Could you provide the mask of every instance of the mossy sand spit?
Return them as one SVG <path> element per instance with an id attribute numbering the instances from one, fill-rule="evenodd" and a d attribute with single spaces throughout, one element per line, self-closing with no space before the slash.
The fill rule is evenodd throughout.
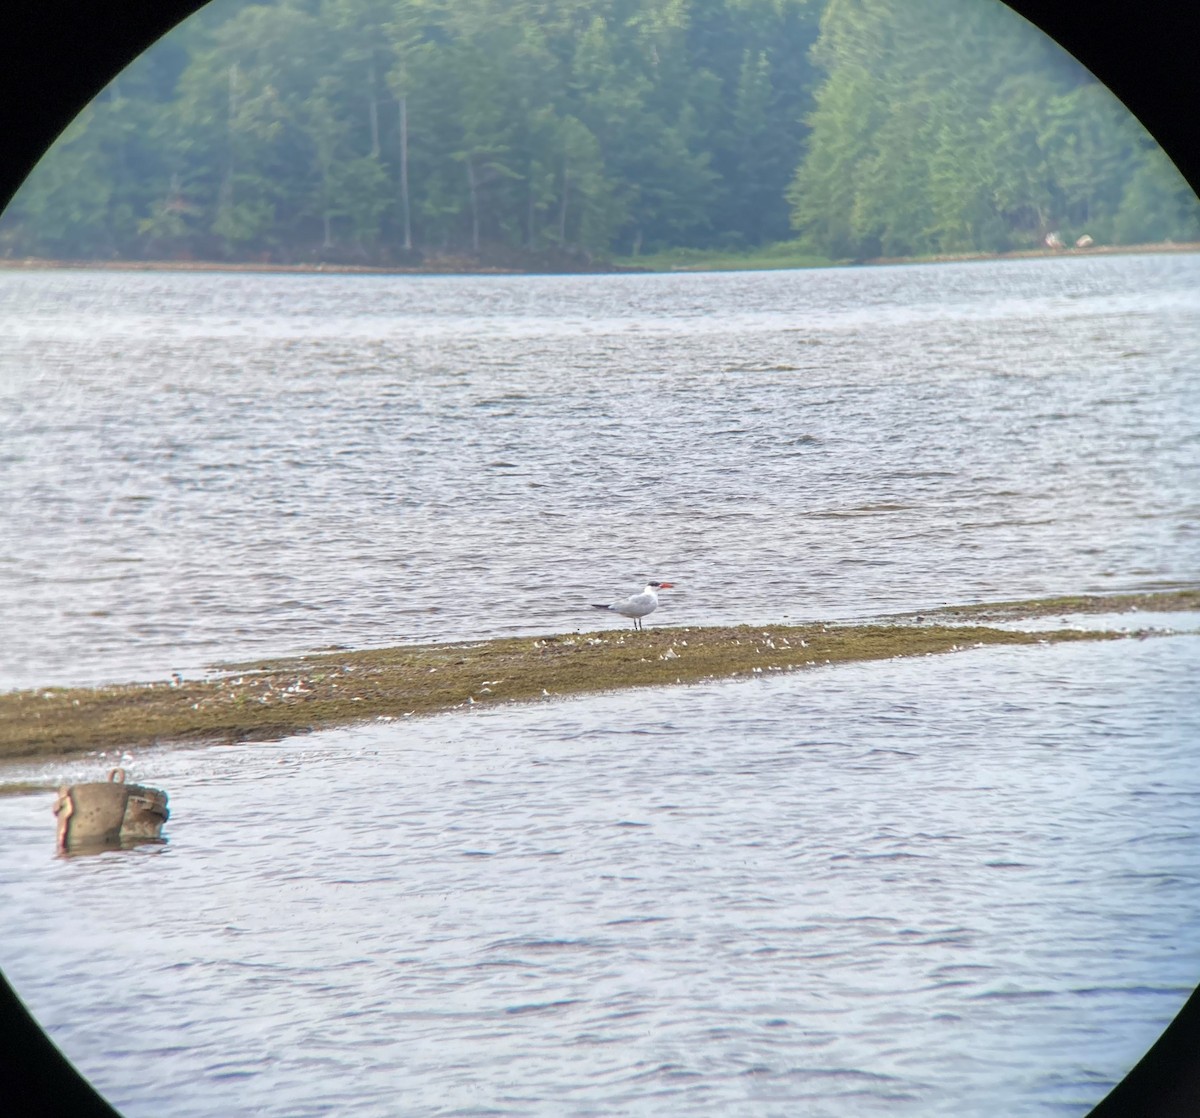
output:
<path id="1" fill-rule="evenodd" d="M 46 757 L 162 743 L 263 740 L 379 718 L 401 719 L 478 705 L 533 701 L 642 686 L 671 685 L 802 670 L 829 664 L 939 654 L 974 647 L 1122 638 L 1129 633 L 1066 628 L 1029 632 L 980 625 L 981 619 L 1010 621 L 1066 613 L 1200 610 L 1200 589 L 1140 595 L 1061 598 L 946 608 L 879 623 L 656 628 L 398 647 L 363 651 L 328 651 L 290 658 L 221 666 L 212 678 L 83 688 L 50 688 L 0 693 L 0 759 Z"/>

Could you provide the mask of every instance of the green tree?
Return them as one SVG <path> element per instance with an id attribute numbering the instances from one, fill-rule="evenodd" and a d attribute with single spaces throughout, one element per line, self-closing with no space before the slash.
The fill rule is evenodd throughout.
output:
<path id="1" fill-rule="evenodd" d="M 1114 221 L 1131 181 L 1151 182 L 1139 169 L 1151 144 L 1131 116 L 1074 61 L 993 0 L 828 0 L 812 57 L 828 74 L 816 95 L 807 150 L 788 189 L 793 225 L 815 249 L 836 256 L 902 255 L 1006 248 L 1040 243 L 1048 232 L 1066 230 L 1126 238 L 1137 221 Z M 1127 215 L 1155 205 L 1164 206 L 1162 228 L 1172 224 L 1170 194 L 1146 188 L 1126 208 Z"/>
<path id="2" fill-rule="evenodd" d="M 1119 242 L 1132 244 L 1162 241 L 1193 242 L 1200 241 L 1200 201 L 1173 163 L 1156 144 L 1147 148 L 1127 182 L 1113 221 L 1113 235 Z"/>
<path id="3" fill-rule="evenodd" d="M 583 258 L 680 245 L 752 246 L 798 233 L 820 254 L 844 257 L 990 250 L 1036 244 L 1051 230 L 1117 241 L 1191 236 L 1196 200 L 1138 125 L 1081 67 L 994 0 L 216 0 L 122 74 L 64 134 L 0 220 L 0 250 L 64 256 L 179 255 L 308 259 L 323 255 L 381 261 L 440 251 L 509 259 L 548 251 Z"/>

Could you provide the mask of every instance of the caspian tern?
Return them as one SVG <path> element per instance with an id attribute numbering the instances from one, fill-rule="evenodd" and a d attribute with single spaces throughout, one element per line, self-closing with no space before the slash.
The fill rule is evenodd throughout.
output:
<path id="1" fill-rule="evenodd" d="M 649 582 L 641 592 L 622 600 L 607 604 L 592 603 L 592 608 L 614 612 L 633 619 L 635 629 L 642 629 L 641 619 L 655 610 L 659 606 L 657 590 L 673 588 L 673 584 L 669 582 Z"/>

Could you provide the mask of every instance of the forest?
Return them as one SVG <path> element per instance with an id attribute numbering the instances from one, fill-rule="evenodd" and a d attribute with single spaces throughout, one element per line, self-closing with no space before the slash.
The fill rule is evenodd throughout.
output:
<path id="1" fill-rule="evenodd" d="M 523 268 L 585 268 L 673 248 L 746 250 L 788 241 L 827 261 L 1004 252 L 1087 236 L 1099 245 L 1200 241 L 1200 203 L 1171 162 L 1125 108 L 1077 62 L 997 0 L 215 0 L 153 46 L 107 87 L 61 136 L 0 218 L 0 256 L 22 258 L 330 262 L 404 266 L 439 257 Z"/>

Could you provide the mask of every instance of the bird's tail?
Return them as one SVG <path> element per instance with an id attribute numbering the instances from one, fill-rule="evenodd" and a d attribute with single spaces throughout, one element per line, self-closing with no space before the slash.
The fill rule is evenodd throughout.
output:
<path id="1" fill-rule="evenodd" d="M 597 609 L 608 611 L 612 608 L 609 604 L 603 604 L 591 603 L 591 607 Z"/>

